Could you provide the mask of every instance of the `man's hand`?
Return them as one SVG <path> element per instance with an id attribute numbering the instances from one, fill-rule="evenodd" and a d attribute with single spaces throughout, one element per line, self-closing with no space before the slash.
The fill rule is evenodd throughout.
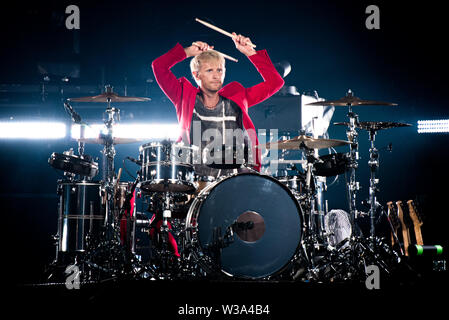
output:
<path id="1" fill-rule="evenodd" d="M 199 41 L 193 42 L 191 46 L 184 49 L 187 57 L 189 57 L 196 56 L 203 52 L 214 48 L 213 46 L 209 46 L 207 43 Z"/>
<path id="2" fill-rule="evenodd" d="M 241 52 L 247 56 L 249 56 L 253 55 L 257 53 L 255 49 L 249 44 L 251 44 L 251 40 L 250 39 L 239 34 L 238 36 L 235 32 L 232 33 L 233 37 L 234 38 L 232 38 L 237 49 Z"/>

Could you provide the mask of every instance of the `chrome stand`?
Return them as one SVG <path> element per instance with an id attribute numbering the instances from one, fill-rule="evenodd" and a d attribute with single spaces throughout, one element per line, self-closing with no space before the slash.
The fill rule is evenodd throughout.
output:
<path id="1" fill-rule="evenodd" d="M 370 176 L 369 199 L 369 203 L 370 207 L 369 211 L 370 221 L 370 235 L 373 240 L 375 236 L 375 218 L 377 210 L 379 206 L 376 197 L 376 193 L 378 190 L 377 186 L 380 180 L 376 178 L 376 173 L 379 166 L 379 155 L 377 150 L 374 145 L 376 130 L 369 130 L 370 150 L 369 148 L 370 158 L 368 164 L 370 168 Z"/>
<path id="2" fill-rule="evenodd" d="M 358 216 L 359 212 L 357 210 L 356 203 L 357 193 L 360 188 L 359 182 L 356 181 L 356 171 L 358 167 L 359 154 L 358 149 L 358 133 L 356 129 L 359 121 L 358 119 L 358 115 L 352 111 L 352 105 L 348 103 L 348 113 L 349 123 L 347 133 L 348 140 L 351 141 L 349 157 L 349 166 L 350 176 L 349 183 L 347 183 L 348 199 L 350 219 L 352 230 L 354 230 L 355 224 L 355 220 Z M 348 97 L 354 95 L 350 89 L 347 95 Z"/>
<path id="3" fill-rule="evenodd" d="M 107 233 L 107 239 L 110 240 L 114 237 L 114 231 L 116 223 L 115 219 L 117 216 L 115 211 L 114 195 L 115 185 L 117 182 L 115 178 L 114 164 L 114 160 L 116 153 L 114 146 L 113 135 L 113 127 L 119 120 L 119 116 L 120 110 L 116 108 L 110 108 L 110 99 L 104 117 L 104 121 L 106 128 L 106 133 L 100 134 L 100 138 L 104 143 L 104 147 L 102 152 L 103 156 L 103 182 L 102 191 L 106 201 L 106 206 L 105 225 Z"/>

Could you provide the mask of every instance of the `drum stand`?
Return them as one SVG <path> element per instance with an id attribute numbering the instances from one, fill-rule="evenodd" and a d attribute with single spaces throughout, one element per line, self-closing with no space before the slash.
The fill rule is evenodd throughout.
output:
<path id="1" fill-rule="evenodd" d="M 368 239 L 362 236 L 353 235 L 349 240 L 349 246 L 345 249 L 342 247 L 346 242 L 340 245 L 336 250 L 329 252 L 329 256 L 325 264 L 321 265 L 321 270 L 330 265 L 334 271 L 332 277 L 344 280 L 359 277 L 364 280 L 365 274 L 366 265 L 374 264 L 387 274 L 390 274 L 390 263 L 396 263 L 400 260 L 397 254 L 386 245 L 382 239 L 376 237 L 375 233 L 376 213 L 380 207 L 384 212 L 382 207 L 377 201 L 376 194 L 378 187 L 379 180 L 376 176 L 377 169 L 379 168 L 379 155 L 374 143 L 377 130 L 374 127 L 369 130 L 370 150 L 369 148 L 370 157 L 368 163 L 370 170 L 369 203 L 370 230 Z M 358 213 L 353 205 L 355 202 L 355 192 L 358 188 L 358 183 L 353 179 L 356 166 L 352 166 L 351 178 L 349 191 L 351 196 L 351 207 L 354 213 Z M 349 132 L 355 131 L 353 119 L 350 126 Z M 352 222 L 353 233 L 355 224 Z M 352 152 L 356 150 L 356 147 L 351 149 Z M 351 215 L 352 219 L 357 215 Z M 351 158 L 351 160 L 356 160 L 356 158 Z M 350 187 L 357 186 L 356 189 Z M 357 153 L 351 153 L 352 156 Z"/>
<path id="2" fill-rule="evenodd" d="M 370 158 L 368 164 L 370 168 L 370 175 L 369 198 L 369 203 L 370 207 L 369 211 L 370 223 L 370 236 L 374 245 L 375 229 L 375 216 L 379 205 L 376 198 L 376 191 L 378 191 L 377 185 L 379 181 L 376 177 L 376 172 L 379 166 L 379 155 L 377 150 L 374 145 L 376 130 L 369 130 L 370 150 L 369 148 Z"/>
<path id="3" fill-rule="evenodd" d="M 356 195 L 358 190 L 360 189 L 359 182 L 356 181 L 356 171 L 358 167 L 359 154 L 358 151 L 358 133 L 356 129 L 358 122 L 358 115 L 352 112 L 352 106 L 348 103 L 348 111 L 349 123 L 347 133 L 348 140 L 352 142 L 350 146 L 349 160 L 350 176 L 349 183 L 347 183 L 349 209 L 350 219 L 352 230 L 354 230 L 355 224 L 355 220 L 358 215 L 356 204 Z M 352 92 L 347 93 L 351 95 L 352 95 Z"/>
<path id="4" fill-rule="evenodd" d="M 172 216 L 172 211 L 175 202 L 173 193 L 169 191 L 154 191 L 153 198 L 152 200 L 154 204 L 153 210 L 155 211 L 156 216 L 160 216 L 154 221 L 161 221 L 160 227 L 156 230 L 155 235 L 157 241 L 152 242 L 152 265 L 154 266 L 153 275 L 155 278 L 162 279 L 174 279 L 178 274 L 180 270 L 180 261 L 171 250 L 170 237 L 171 232 L 170 229 L 174 226 L 171 222 Z"/>
<path id="5" fill-rule="evenodd" d="M 305 196 L 304 200 L 306 209 L 305 216 L 303 217 L 304 221 L 305 237 L 304 235 L 303 245 L 304 251 L 309 264 L 309 270 L 313 275 L 316 266 L 315 261 L 319 256 L 318 251 L 326 247 L 326 236 L 324 228 L 324 212 L 319 209 L 322 209 L 320 205 L 317 206 L 318 197 L 316 187 L 316 180 L 313 174 L 313 170 L 314 164 L 318 161 L 315 150 L 302 146 L 302 149 L 306 151 L 307 164 L 306 175 Z"/>
<path id="6" fill-rule="evenodd" d="M 159 231 L 161 236 L 161 249 L 159 253 L 160 257 L 160 269 L 159 273 L 161 278 L 169 278 L 173 275 L 174 267 L 174 263 L 173 259 L 171 259 L 174 255 L 170 252 L 169 245 L 169 222 L 172 216 L 172 209 L 174 201 L 173 196 L 170 192 L 163 193 L 162 208 L 162 223 Z"/>
<path id="7" fill-rule="evenodd" d="M 107 274 L 113 277 L 123 272 L 117 263 L 122 264 L 126 263 L 126 258 L 120 242 L 119 231 L 119 225 L 117 219 L 118 215 L 114 200 L 115 182 L 114 162 L 115 152 L 113 141 L 113 126 L 119 119 L 119 109 L 111 108 L 109 100 L 104 121 L 106 128 L 106 133 L 101 133 L 100 137 L 104 144 L 102 165 L 103 163 L 103 169 L 101 191 L 105 213 L 104 228 L 104 236 L 99 243 L 90 243 L 86 256 L 83 262 L 93 269 Z"/>
<path id="8" fill-rule="evenodd" d="M 121 243 L 120 236 L 120 209 L 116 204 L 116 193 L 119 177 L 115 176 L 114 161 L 116 153 L 114 145 L 113 128 L 120 119 L 120 109 L 111 107 L 111 101 L 108 97 L 107 106 L 103 119 L 106 128 L 106 132 L 99 135 L 104 147 L 102 151 L 103 158 L 102 160 L 103 168 L 101 192 L 105 212 L 104 229 L 104 236 L 99 243 L 91 245 L 83 262 L 95 270 L 98 270 L 112 277 L 123 276 L 136 276 L 135 270 L 139 270 L 139 274 L 146 272 L 152 276 L 152 271 L 140 265 L 133 255 L 131 248 L 127 248 Z"/>
<path id="9" fill-rule="evenodd" d="M 104 142 L 104 148 L 102 152 L 103 156 L 103 182 L 102 191 L 104 195 L 106 207 L 105 224 L 108 240 L 112 239 L 115 224 L 114 217 L 114 188 L 115 184 L 114 159 L 116 154 L 113 142 L 113 127 L 115 123 L 119 121 L 119 114 L 120 110 L 115 108 L 110 108 L 110 100 L 106 112 L 107 119 L 105 116 L 104 122 L 107 130 L 106 134 L 101 134 L 100 136 Z"/>

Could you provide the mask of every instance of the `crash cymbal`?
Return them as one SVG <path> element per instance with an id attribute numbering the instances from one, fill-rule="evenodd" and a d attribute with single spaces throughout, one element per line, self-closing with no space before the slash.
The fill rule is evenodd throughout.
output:
<path id="1" fill-rule="evenodd" d="M 75 98 L 71 98 L 67 99 L 70 101 L 77 102 L 89 102 L 98 103 L 111 102 L 115 103 L 120 102 L 139 102 L 148 101 L 152 100 L 150 98 L 138 97 L 119 96 L 119 95 L 113 92 L 106 92 L 99 95 Z"/>
<path id="2" fill-rule="evenodd" d="M 113 137 L 113 143 L 114 145 L 119 144 L 128 144 L 133 143 L 140 142 L 144 141 L 142 139 L 128 138 Z M 99 144 L 104 145 L 106 141 L 104 140 L 106 139 L 99 137 L 95 137 L 97 138 L 85 138 L 77 139 L 78 142 L 82 142 L 90 144 Z"/>
<path id="3" fill-rule="evenodd" d="M 356 123 L 355 127 L 358 128 L 369 131 L 376 131 L 384 129 L 388 129 L 398 127 L 407 127 L 412 126 L 411 124 L 395 122 L 383 121 L 363 121 Z M 334 125 L 340 125 L 347 126 L 350 124 L 347 122 L 335 122 Z"/>
<path id="4" fill-rule="evenodd" d="M 303 148 L 314 149 L 322 149 L 340 146 L 351 144 L 351 142 L 343 140 L 329 139 L 313 138 L 305 135 L 301 135 L 289 140 L 283 140 L 275 142 L 259 145 L 258 148 L 276 149 L 291 150 L 295 150 Z"/>
<path id="5" fill-rule="evenodd" d="M 373 105 L 395 106 L 398 104 L 388 102 L 368 100 L 363 100 L 359 98 L 354 96 L 352 92 L 349 90 L 348 94 L 344 97 L 340 99 L 336 100 L 325 100 L 307 104 L 305 105 L 318 106 L 357 106 L 364 105 L 362 106 Z"/>

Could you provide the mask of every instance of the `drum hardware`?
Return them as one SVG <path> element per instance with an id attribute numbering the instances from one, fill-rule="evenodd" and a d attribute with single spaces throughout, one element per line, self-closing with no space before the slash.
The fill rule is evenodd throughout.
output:
<path id="1" fill-rule="evenodd" d="M 358 150 L 358 133 L 356 129 L 359 127 L 359 119 L 357 114 L 352 111 L 352 106 L 368 106 L 374 105 L 395 106 L 398 104 L 371 100 L 363 100 L 355 96 L 351 90 L 349 89 L 345 97 L 338 100 L 324 100 L 308 104 L 306 105 L 325 106 L 339 106 L 348 107 L 348 114 L 349 121 L 347 124 L 347 135 L 348 139 L 351 143 L 349 156 L 350 180 L 347 184 L 349 209 L 352 227 L 354 227 L 355 219 L 358 217 L 359 213 L 356 206 L 356 198 L 357 192 L 360 188 L 359 184 L 356 180 L 356 170 L 358 166 L 359 155 Z"/>
<path id="2" fill-rule="evenodd" d="M 322 157 L 322 162 L 315 165 L 315 173 L 330 176 L 334 173 L 340 174 L 345 172 L 348 168 L 350 172 L 350 180 L 347 184 L 348 196 L 348 200 L 350 211 L 350 221 L 351 229 L 354 230 L 355 224 L 355 218 L 360 215 L 356 208 L 356 194 L 359 189 L 359 184 L 356 180 L 355 174 L 358 164 L 359 157 L 358 154 L 358 132 L 359 124 L 358 115 L 352 111 L 352 107 L 356 105 L 396 105 L 390 103 L 374 101 L 364 100 L 354 97 L 352 91 L 349 90 L 347 96 L 339 100 L 329 101 L 319 101 L 308 105 L 347 106 L 349 122 L 344 124 L 348 127 L 347 134 L 348 140 L 350 143 L 350 152 L 348 157 L 341 156 L 342 164 L 340 170 L 335 172 L 331 172 L 324 170 L 327 161 L 331 159 L 336 163 L 336 156 Z M 363 239 L 352 235 L 350 239 L 345 246 L 345 253 L 339 251 L 340 247 L 336 250 L 329 250 L 325 251 L 325 255 L 315 264 L 313 258 L 310 262 L 310 270 L 308 276 L 313 278 L 319 273 L 330 268 L 335 268 L 335 265 L 342 265 L 342 261 L 347 261 L 341 258 L 347 255 L 352 264 L 346 265 L 347 269 L 353 268 L 357 264 L 361 263 L 360 257 L 367 256 L 367 251 L 361 243 Z M 373 246 L 378 239 L 371 235 L 370 239 L 372 247 L 368 249 L 374 252 L 379 249 Z M 372 147 L 372 169 L 375 164 L 376 152 Z M 345 272 L 339 270 L 339 277 Z M 310 155 L 307 160 L 314 160 Z M 310 209 L 313 210 L 313 201 Z M 375 199 L 371 202 L 374 206 Z M 309 248 L 309 252 L 313 253 Z M 351 274 L 351 270 L 347 274 Z M 308 164 L 309 169 L 311 164 Z M 373 234 L 372 226 L 371 233 Z"/>
<path id="3" fill-rule="evenodd" d="M 404 123 L 386 122 L 367 121 L 357 123 L 357 128 L 359 128 L 368 131 L 369 135 L 370 147 L 369 151 L 370 157 L 368 163 L 370 170 L 369 199 L 368 202 L 369 206 L 370 226 L 370 236 L 373 242 L 374 241 L 375 235 L 375 219 L 376 213 L 380 205 L 377 201 L 376 196 L 376 192 L 378 192 L 378 187 L 379 179 L 375 177 L 379 166 L 379 153 L 374 144 L 376 134 L 378 130 L 399 127 L 407 127 L 412 125 Z M 339 123 L 336 124 L 340 125 Z"/>
<path id="4" fill-rule="evenodd" d="M 317 259 L 320 259 L 322 252 L 327 246 L 327 241 L 324 226 L 324 212 L 318 202 L 319 200 L 317 189 L 318 184 L 314 175 L 314 165 L 322 160 L 316 157 L 316 150 L 307 148 L 303 146 L 302 147 L 306 154 L 307 163 L 306 170 L 306 181 L 304 190 L 305 196 L 306 219 L 307 223 L 303 243 L 304 250 L 308 261 L 308 274 L 309 278 L 313 274 Z"/>
<path id="5" fill-rule="evenodd" d="M 377 131 L 381 130 L 386 129 L 401 127 L 409 127 L 412 125 L 411 124 L 395 122 L 385 121 L 361 121 L 357 123 L 356 127 L 367 131 Z M 341 125 L 346 126 L 349 124 L 346 122 L 337 122 L 333 124 L 336 125 Z"/>
<path id="6" fill-rule="evenodd" d="M 220 278 L 220 272 L 222 272 L 222 250 L 227 247 L 234 242 L 233 226 L 235 222 L 232 225 L 227 227 L 223 236 L 221 227 L 214 227 L 212 233 L 212 239 L 210 243 L 204 246 L 204 253 L 208 255 L 211 258 L 209 262 L 209 272 L 214 274 Z M 231 274 L 228 275 L 232 276 Z"/>
<path id="7" fill-rule="evenodd" d="M 175 261 L 173 253 L 171 253 L 169 248 L 170 244 L 169 235 L 170 231 L 169 226 L 169 221 L 171 221 L 171 210 L 173 203 L 173 195 L 168 192 L 161 193 L 162 197 L 160 205 L 160 209 L 162 212 L 162 224 L 157 231 L 156 236 L 158 241 L 154 251 L 154 257 L 152 257 L 156 265 L 158 265 L 157 272 L 158 278 L 165 279 L 171 279 L 177 272 L 178 267 L 177 260 Z"/>
<path id="8" fill-rule="evenodd" d="M 348 141 L 317 138 L 301 135 L 291 139 L 271 143 L 271 148 L 277 147 L 282 150 L 301 150 L 305 155 L 305 160 L 281 160 L 277 162 L 291 165 L 290 169 L 298 173 L 292 176 L 280 170 L 275 178 L 252 172 L 233 174 L 210 179 L 196 176 L 193 167 L 194 149 L 167 141 L 142 145 L 139 149 L 139 159 L 126 157 L 141 167 L 133 183 L 120 182 L 121 170 L 115 175 L 113 163 L 115 156 L 114 145 L 127 141 L 113 138 L 113 128 L 119 120 L 120 110 L 110 107 L 111 97 L 104 118 L 106 132 L 96 139 L 78 138 L 80 155 L 84 153 L 84 143 L 97 143 L 103 145 L 103 181 L 94 183 L 98 191 L 93 202 L 89 212 L 95 212 L 95 202 L 101 204 L 100 230 L 84 235 L 83 251 L 75 250 L 74 262 L 81 268 L 86 280 L 96 280 L 106 277 L 123 277 L 163 279 L 193 279 L 197 278 L 271 280 L 283 279 L 325 281 L 365 279 L 365 266 L 375 263 L 387 274 L 391 269 L 391 264 L 397 257 L 375 234 L 372 226 L 369 239 L 353 234 L 353 229 L 342 238 L 335 227 L 330 229 L 330 215 L 323 201 L 326 178 L 357 169 L 358 155 L 357 129 L 369 130 L 371 143 L 369 164 L 372 171 L 370 182 L 370 221 L 373 226 L 373 210 L 384 210 L 376 201 L 377 183 L 378 151 L 374 146 L 374 136 L 378 130 L 398 126 L 392 123 L 359 122 L 356 114 L 349 108 Z M 144 235 L 150 228 L 150 221 L 135 211 L 131 214 L 131 199 L 139 187 L 143 195 L 152 202 L 148 211 L 154 211 L 160 220 L 156 241 L 147 246 L 150 256 L 142 261 L 132 237 L 136 237 L 136 228 L 141 228 Z M 318 156 L 318 149 L 349 145 L 352 152 Z M 96 229 L 95 213 L 83 218 L 88 229 Z M 177 241 L 181 254 L 178 258 L 171 250 L 171 234 Z M 127 226 L 126 241 L 121 241 L 120 221 L 126 219 Z M 89 156 L 75 157 L 72 149 L 71 157 L 82 159 L 91 172 L 96 168 L 89 164 Z M 72 185 L 81 191 L 82 183 L 74 179 L 75 173 L 66 172 L 73 176 Z M 67 236 L 62 232 L 55 237 L 59 244 Z M 356 184 L 355 175 L 347 189 Z M 295 167 L 302 163 L 304 173 Z M 364 105 L 365 101 L 360 100 L 354 105 Z M 204 187 L 199 187 L 201 182 L 210 183 Z M 355 203 L 355 194 L 350 201 Z"/>
<path id="9" fill-rule="evenodd" d="M 368 163 L 370 170 L 370 176 L 369 199 L 367 202 L 369 209 L 370 225 L 369 238 L 354 234 L 346 240 L 342 241 L 334 248 L 329 249 L 326 256 L 314 269 L 318 273 L 330 268 L 335 271 L 328 274 L 331 278 L 344 280 L 363 276 L 366 266 L 373 263 L 379 266 L 384 273 L 389 275 L 393 266 L 398 264 L 401 260 L 397 252 L 386 244 L 383 239 L 376 236 L 375 231 L 376 219 L 377 211 L 387 216 L 384 207 L 377 202 L 376 196 L 379 180 L 376 175 L 379 165 L 379 154 L 374 144 L 376 134 L 378 130 L 397 127 L 401 127 L 410 126 L 407 124 L 384 122 L 359 122 L 352 128 L 367 130 L 369 134 L 370 148 L 369 152 L 370 156 Z M 337 123 L 337 125 L 351 125 L 347 123 Z M 321 274 L 319 278 L 325 277 Z M 390 225 L 394 233 L 392 225 Z"/>
<path id="10" fill-rule="evenodd" d="M 133 142 L 113 138 L 113 128 L 120 119 L 120 110 L 111 106 L 111 102 L 148 101 L 144 98 L 120 97 L 112 92 L 112 87 L 107 86 L 105 93 L 99 96 L 83 98 L 69 99 L 69 101 L 86 102 L 107 102 L 107 107 L 103 119 L 107 131 L 95 139 L 85 139 L 84 134 L 85 125 L 67 101 L 63 105 L 71 115 L 74 122 L 81 125 L 81 132 L 78 141 L 78 147 L 79 156 L 74 156 L 73 151 L 62 155 L 54 153 L 49 160 L 50 164 L 57 168 L 71 172 L 72 180 L 59 183 L 61 197 L 59 206 L 60 216 L 57 235 L 58 245 L 58 252 L 66 253 L 69 258 L 67 262 L 78 264 L 89 279 L 98 280 L 104 277 L 139 276 L 144 273 L 154 275 L 151 266 L 146 266 L 140 263 L 134 253 L 134 244 L 129 242 L 129 238 L 135 235 L 135 215 L 131 216 L 129 204 L 139 180 L 137 180 L 130 186 L 126 183 L 120 183 L 121 169 L 116 177 L 114 168 L 115 144 Z M 102 153 L 103 178 L 101 182 L 75 181 L 73 175 L 78 174 L 84 179 L 94 177 L 98 172 L 98 166 L 84 152 L 84 143 L 98 143 L 104 146 Z M 127 232 L 125 243 L 121 243 L 120 232 L 120 220 L 126 212 L 130 213 L 126 218 L 131 220 L 131 232 Z M 70 226 L 76 224 L 75 229 Z M 76 196 L 70 195 L 74 192 Z"/>

